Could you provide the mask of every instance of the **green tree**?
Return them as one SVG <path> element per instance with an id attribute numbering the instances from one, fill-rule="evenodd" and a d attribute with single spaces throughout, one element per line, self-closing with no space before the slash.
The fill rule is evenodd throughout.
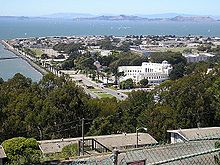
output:
<path id="1" fill-rule="evenodd" d="M 173 69 L 169 75 L 169 76 L 171 80 L 175 80 L 180 78 L 183 77 L 186 69 L 185 70 L 185 65 L 182 63 L 178 63 L 180 64 L 176 64 L 173 68 Z"/>
<path id="2" fill-rule="evenodd" d="M 0 80 L 0 84 L 4 83 L 4 81 L 1 77 Z"/>
<path id="3" fill-rule="evenodd" d="M 210 52 L 211 50 L 211 46 L 209 45 L 200 45 L 202 46 L 198 46 L 197 50 L 200 51 L 205 52 L 203 51 Z"/>
<path id="4" fill-rule="evenodd" d="M 148 79 L 141 79 L 143 80 L 139 80 L 141 81 L 139 82 L 142 87 L 146 87 L 148 84 Z"/>
<path id="5" fill-rule="evenodd" d="M 183 57 L 181 53 L 177 52 L 173 52 L 167 51 L 169 52 L 155 52 L 150 55 L 150 58 L 152 62 L 161 63 L 165 60 L 168 61 L 169 64 L 174 65 L 181 63 L 184 63 L 182 64 L 186 65 L 187 61 L 185 57 L 184 56 Z"/>
<path id="6" fill-rule="evenodd" d="M 106 37 L 105 39 L 98 42 L 98 45 L 100 45 L 101 49 L 110 50 L 116 49 L 115 48 L 112 44 L 112 42 L 109 37 Z"/>
<path id="7" fill-rule="evenodd" d="M 40 163 L 41 156 L 41 152 L 38 145 L 37 141 L 35 139 L 29 138 L 18 137 L 16 138 L 10 139 L 3 142 L 2 145 L 3 146 L 10 164 L 19 164 L 24 165 L 35 164 Z"/>
<path id="8" fill-rule="evenodd" d="M 120 85 L 120 89 L 132 89 L 134 87 L 134 83 L 132 79 L 128 79 L 126 80 L 121 82 Z"/>
<path id="9" fill-rule="evenodd" d="M 41 57 L 41 59 L 48 59 L 50 57 L 46 54 L 42 54 Z"/>
<path id="10" fill-rule="evenodd" d="M 62 152 L 61 152 L 64 157 L 67 158 L 73 157 L 77 156 L 78 150 L 77 144 L 71 144 L 69 145 L 68 145 L 62 148 Z"/>

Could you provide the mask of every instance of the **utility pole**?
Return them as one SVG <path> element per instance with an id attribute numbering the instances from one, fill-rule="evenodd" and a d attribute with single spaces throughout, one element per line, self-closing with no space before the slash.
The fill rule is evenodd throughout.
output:
<path id="1" fill-rule="evenodd" d="M 138 148 L 138 139 L 139 141 L 138 136 L 138 131 L 141 129 L 145 130 L 147 133 L 147 128 L 143 127 L 137 128 L 136 126 L 136 148 Z"/>
<path id="2" fill-rule="evenodd" d="M 43 138 L 42 132 L 39 126 L 37 126 L 38 132 L 39 130 L 40 140 L 44 139 Z"/>
<path id="3" fill-rule="evenodd" d="M 82 153 L 84 156 L 84 120 L 86 119 L 82 118 Z"/>
<path id="4" fill-rule="evenodd" d="M 138 128 L 136 128 L 136 148 L 138 148 Z"/>

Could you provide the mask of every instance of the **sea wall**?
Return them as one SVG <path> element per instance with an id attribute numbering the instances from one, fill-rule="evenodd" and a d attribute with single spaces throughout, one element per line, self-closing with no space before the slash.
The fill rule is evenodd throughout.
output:
<path id="1" fill-rule="evenodd" d="M 35 69 L 40 73 L 43 75 L 47 74 L 48 72 L 43 68 L 37 64 L 33 61 L 31 59 L 15 50 L 14 48 L 5 41 L 3 40 L 0 41 L 0 42 L 5 48 L 6 49 L 9 51 L 10 51 L 16 55 L 16 56 L 20 57 L 28 63 Z"/>

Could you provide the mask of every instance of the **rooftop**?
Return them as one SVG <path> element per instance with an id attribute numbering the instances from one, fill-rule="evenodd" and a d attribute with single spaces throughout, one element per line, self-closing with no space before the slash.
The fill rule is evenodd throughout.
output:
<path id="1" fill-rule="evenodd" d="M 136 139 L 137 141 L 136 133 L 133 133 L 129 134 L 117 134 L 111 135 L 95 136 L 85 137 L 85 141 L 87 139 L 94 139 L 96 140 L 105 146 L 110 149 L 117 148 L 133 146 L 137 145 L 136 144 Z M 74 144 L 79 143 L 77 142 L 83 138 L 79 137 L 78 138 L 60 139 L 53 140 L 49 140 L 39 141 L 40 145 L 40 147 L 43 153 L 48 154 L 52 153 L 61 152 L 63 147 L 72 144 Z M 152 136 L 147 133 L 139 133 L 138 136 L 139 134 L 138 140 L 139 138 L 139 145 L 145 145 L 152 144 L 156 144 L 157 142 Z"/>
<path id="2" fill-rule="evenodd" d="M 215 138 L 215 135 L 220 135 L 220 127 L 209 127 L 205 128 L 199 128 L 185 129 L 173 130 L 169 130 L 166 132 L 173 133 L 177 133 L 182 136 L 186 139 L 188 140 L 192 140 L 211 137 L 214 138 Z M 219 136 L 218 137 L 219 139 Z"/>
<path id="3" fill-rule="evenodd" d="M 182 164 L 181 159 L 189 157 L 193 155 L 200 155 L 203 153 L 209 152 L 217 150 L 219 151 L 219 149 L 215 149 L 214 145 L 216 141 L 217 140 L 210 140 L 212 141 L 207 140 L 201 141 L 193 141 L 182 143 L 163 145 L 136 150 L 126 152 L 126 155 L 121 157 L 121 164 L 125 163 L 124 162 L 128 163 L 142 160 L 146 160 L 147 165 L 148 164 L 165 164 L 169 162 L 172 162 L 169 164 Z M 179 162 L 177 161 L 180 160 Z"/>

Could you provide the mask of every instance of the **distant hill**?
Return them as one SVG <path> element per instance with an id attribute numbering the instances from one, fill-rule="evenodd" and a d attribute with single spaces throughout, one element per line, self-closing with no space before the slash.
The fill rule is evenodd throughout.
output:
<path id="1" fill-rule="evenodd" d="M 162 19 L 169 18 L 173 18 L 177 16 L 181 16 L 179 15 L 186 17 L 193 16 L 197 16 L 195 15 L 180 13 L 163 13 L 161 14 L 147 14 L 149 15 L 143 14 L 138 14 L 137 16 L 146 18 L 153 19 L 158 18 L 156 19 L 160 18 Z"/>
<path id="2" fill-rule="evenodd" d="M 144 18 L 136 16 L 129 16 L 125 15 L 111 16 L 103 16 L 105 15 L 101 16 L 88 18 L 77 18 L 80 19 L 97 20 L 111 20 L 109 21 L 113 20 L 111 21 L 116 20 L 118 21 L 123 20 L 143 20 L 148 18 Z"/>
<path id="3" fill-rule="evenodd" d="M 148 18 L 136 16 L 119 15 L 117 16 L 104 16 L 104 15 L 102 16 L 86 18 L 77 18 L 73 20 L 98 20 L 115 21 L 119 21 L 128 20 L 135 21 L 139 20 L 146 21 L 153 21 L 157 22 L 164 21 L 181 22 L 211 22 L 218 21 L 213 18 L 208 16 L 177 16 L 170 18 Z"/>
<path id="4" fill-rule="evenodd" d="M 82 13 L 55 13 L 55 14 L 40 16 L 41 17 L 36 17 L 16 16 L 0 16 L 0 19 L 22 19 L 20 20 L 29 19 L 68 19 L 77 21 L 82 20 L 96 20 L 115 21 L 123 21 L 127 20 L 134 21 L 140 21 L 159 22 L 170 22 L 168 21 L 175 22 L 212 22 L 219 21 L 219 19 L 217 16 L 213 17 L 209 16 L 185 16 L 179 15 L 174 17 L 168 18 L 164 17 L 167 16 L 177 15 L 175 13 L 171 13 L 159 15 L 154 15 L 155 18 L 137 16 L 135 15 L 123 15 L 105 16 L 107 15 L 98 16 L 90 14 Z M 153 17 L 152 14 L 151 17 Z"/>
<path id="5" fill-rule="evenodd" d="M 175 17 L 170 19 L 171 21 L 186 22 L 212 22 L 217 21 L 215 19 L 208 16 L 195 16 L 189 17 L 177 16 Z"/>

